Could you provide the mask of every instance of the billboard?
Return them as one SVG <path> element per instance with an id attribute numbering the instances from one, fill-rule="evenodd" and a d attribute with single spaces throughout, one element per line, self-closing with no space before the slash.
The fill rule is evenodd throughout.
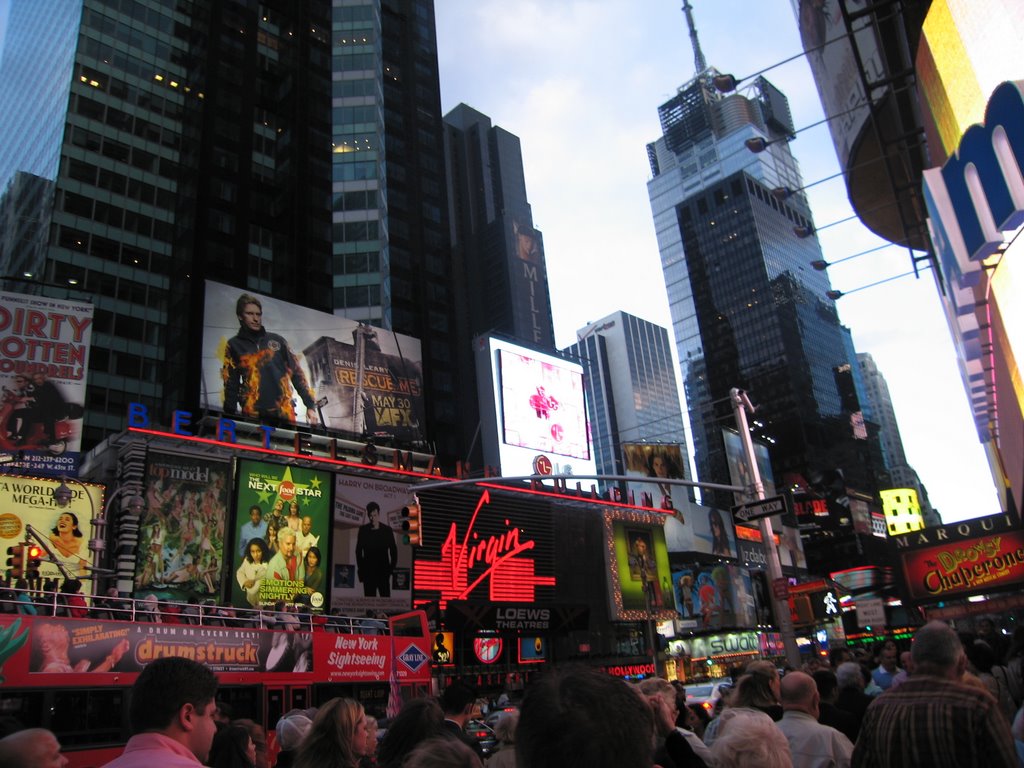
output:
<path id="1" fill-rule="evenodd" d="M 734 492 L 734 498 L 737 505 L 755 501 L 754 480 L 748 468 L 742 440 L 738 433 L 730 429 L 723 429 L 722 434 L 729 471 L 731 484 L 751 489 L 749 493 Z M 768 449 L 761 443 L 753 442 L 754 452 L 759 474 L 764 491 L 764 497 L 768 498 L 777 495 Z"/>
<path id="2" fill-rule="evenodd" d="M 307 604 L 316 610 L 325 606 L 330 558 L 327 545 L 330 526 L 330 474 L 304 468 L 243 460 L 238 462 L 238 486 L 236 504 L 234 545 L 232 551 L 230 602 L 236 607 L 253 608 L 272 605 L 278 602 Z"/>
<path id="3" fill-rule="evenodd" d="M 532 227 L 528 217 L 513 216 L 510 223 L 512 247 L 511 251 L 518 258 L 508 259 L 510 293 L 517 335 L 524 336 L 523 329 L 527 331 L 531 343 L 541 345 L 553 343 L 554 338 L 542 238 L 541 233 Z M 539 302 L 536 297 L 544 297 Z"/>
<path id="4" fill-rule="evenodd" d="M 412 547 L 402 542 L 401 523 L 401 508 L 413 500 L 408 484 L 376 480 L 371 478 L 338 474 L 335 478 L 333 513 L 330 608 L 351 616 L 382 612 L 393 613 L 410 610 L 412 597 Z"/>
<path id="5" fill-rule="evenodd" d="M 684 479 L 684 468 L 686 464 L 681 447 L 676 444 L 622 443 L 623 463 L 626 476 L 672 479 Z M 627 482 L 627 495 L 641 505 L 644 493 L 651 497 L 651 506 L 662 509 L 681 509 L 685 507 L 691 492 L 684 486 L 653 482 Z"/>
<path id="6" fill-rule="evenodd" d="M 587 421 L 582 366 L 551 354 L 542 353 L 492 337 L 476 340 L 478 381 L 485 463 L 499 467 L 504 476 L 534 475 L 539 462 L 554 474 L 594 475 L 595 466 Z"/>
<path id="7" fill-rule="evenodd" d="M 77 476 L 81 448 L 81 429 L 93 318 L 93 305 L 85 303 L 5 292 L 0 292 L 0 452 L 16 455 L 7 467 L 41 476 Z"/>
<path id="8" fill-rule="evenodd" d="M 672 586 L 668 552 L 660 516 L 611 511 L 605 513 L 606 558 L 608 562 L 610 608 L 612 620 L 632 620 L 676 618 L 675 599 Z"/>
<path id="9" fill-rule="evenodd" d="M 421 440 L 424 411 L 421 344 L 420 340 L 211 281 L 206 281 L 201 401 L 204 408 L 272 423 L 322 425 L 329 429 L 358 434 L 377 434 L 405 440 Z"/>
<path id="10" fill-rule="evenodd" d="M 53 499 L 53 492 L 62 483 L 57 480 L 11 475 L 0 476 L 0 551 L 5 553 L 8 547 L 26 541 L 26 527 L 29 526 L 46 541 L 47 545 L 72 577 L 80 578 L 88 575 L 91 564 L 91 554 L 87 546 L 93 534 L 91 520 L 103 511 L 104 486 L 86 483 L 71 482 L 66 485 L 73 495 L 68 507 L 60 508 Z M 39 572 L 41 578 L 63 578 L 63 574 L 49 557 L 42 557 Z"/>
<path id="11" fill-rule="evenodd" d="M 741 627 L 750 628 L 756 626 L 758 616 L 750 574 L 746 569 L 735 566 L 720 564 L 673 570 L 672 581 L 676 608 L 683 618 L 697 618 L 701 630 Z"/>
<path id="12" fill-rule="evenodd" d="M 903 572 L 910 598 L 922 602 L 937 602 L 987 591 L 1009 588 L 1019 588 L 1024 578 L 1024 531 L 1008 530 L 974 538 L 948 542 L 939 545 L 902 553 Z"/>
<path id="13" fill-rule="evenodd" d="M 139 520 L 139 546 L 137 550 L 134 583 L 136 595 L 156 594 L 159 599 L 184 601 L 191 597 L 219 598 L 225 559 L 225 520 L 229 497 L 230 465 L 225 462 L 211 461 L 197 456 L 149 451 L 147 455 L 145 509 Z"/>

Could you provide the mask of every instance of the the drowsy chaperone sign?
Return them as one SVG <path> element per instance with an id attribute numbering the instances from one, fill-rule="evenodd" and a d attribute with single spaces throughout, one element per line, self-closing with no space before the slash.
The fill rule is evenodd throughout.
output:
<path id="1" fill-rule="evenodd" d="M 903 553 L 903 571 L 911 598 L 919 601 L 944 600 L 954 596 L 964 596 L 974 592 L 1008 587 L 1024 579 L 1024 532 L 1009 530 Z"/>

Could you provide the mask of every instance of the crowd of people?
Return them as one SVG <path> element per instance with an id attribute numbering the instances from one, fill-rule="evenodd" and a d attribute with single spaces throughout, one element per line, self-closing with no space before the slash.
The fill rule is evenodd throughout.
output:
<path id="1" fill-rule="evenodd" d="M 183 658 L 162 658 L 146 666 L 133 687 L 129 714 L 133 733 L 123 753 L 108 768 L 209 766 L 213 768 L 491 768 L 653 768 L 741 768 L 815 768 L 819 766 L 942 766 L 1011 768 L 1024 763 L 1024 725 L 1020 698 L 1024 627 L 997 651 L 984 635 L 958 635 L 950 625 L 935 620 L 919 629 L 903 655 L 895 644 L 881 643 L 870 662 L 861 650 L 835 649 L 829 657 L 783 673 L 767 660 L 747 664 L 709 722 L 702 719 L 703 708 L 686 706 L 684 686 L 655 677 L 632 684 L 589 667 L 575 665 L 553 668 L 530 683 L 518 709 L 503 712 L 496 728 L 501 747 L 486 760 L 478 742 L 467 735 L 466 724 L 481 713 L 476 689 L 461 680 L 453 680 L 439 697 L 422 696 L 405 702 L 378 744 L 376 720 L 354 699 L 336 697 L 315 708 L 289 711 L 273 726 L 277 741 L 272 751 L 262 726 L 250 720 L 231 720 L 227 706 L 217 704 L 217 678 L 207 667 Z M 51 733 L 32 728 L 0 739 L 0 766 L 62 766 L 66 763 Z"/>

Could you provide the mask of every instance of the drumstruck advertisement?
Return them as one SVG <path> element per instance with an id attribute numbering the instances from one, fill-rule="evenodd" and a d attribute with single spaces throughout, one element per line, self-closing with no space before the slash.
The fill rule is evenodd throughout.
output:
<path id="1" fill-rule="evenodd" d="M 328 580 L 330 515 L 330 474 L 302 468 L 243 460 L 239 462 L 234 545 L 232 553 L 231 605 L 243 608 L 273 606 L 277 601 L 305 603 L 317 611 L 324 608 Z"/>

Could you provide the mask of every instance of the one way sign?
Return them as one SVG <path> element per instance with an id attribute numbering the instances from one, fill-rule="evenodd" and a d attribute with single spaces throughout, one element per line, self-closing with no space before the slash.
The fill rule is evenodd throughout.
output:
<path id="1" fill-rule="evenodd" d="M 788 509 L 785 496 L 780 495 L 749 503 L 736 506 L 732 508 L 733 515 L 738 521 L 749 522 L 763 518 L 786 513 Z"/>

